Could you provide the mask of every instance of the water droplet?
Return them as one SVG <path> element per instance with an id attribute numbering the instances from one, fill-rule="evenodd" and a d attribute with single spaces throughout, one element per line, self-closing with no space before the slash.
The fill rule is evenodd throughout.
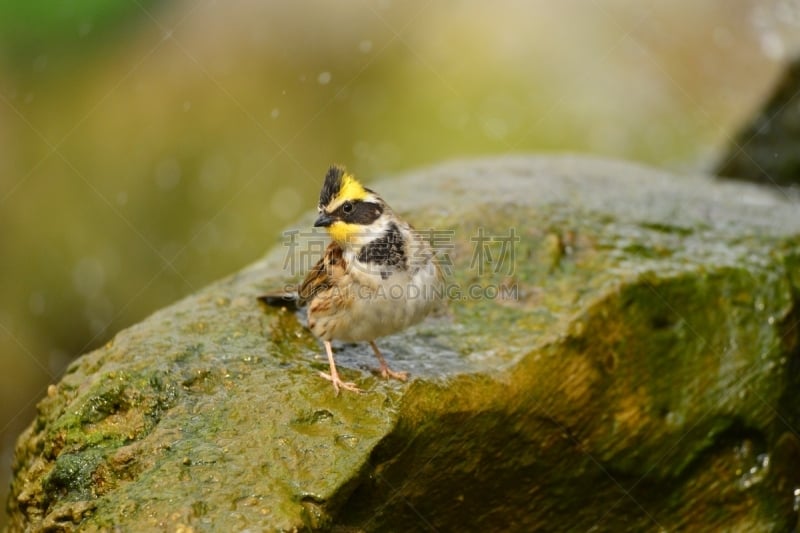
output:
<path id="1" fill-rule="evenodd" d="M 372 41 L 368 40 L 363 40 L 359 43 L 358 48 L 360 52 L 365 54 L 369 53 L 372 49 L 373 45 Z"/>
<path id="2" fill-rule="evenodd" d="M 359 440 L 357 436 L 348 434 L 336 435 L 335 439 L 335 443 L 349 449 L 354 449 L 358 444 Z"/>
<path id="3" fill-rule="evenodd" d="M 489 117 L 483 121 L 483 131 L 487 137 L 493 140 L 502 140 L 508 135 L 508 125 L 504 120 L 494 117 Z"/>
<path id="4" fill-rule="evenodd" d="M 68 353 L 62 350 L 53 350 L 48 355 L 48 359 L 47 363 L 49 369 L 53 375 L 60 375 L 72 360 L 72 356 Z"/>
<path id="5" fill-rule="evenodd" d="M 273 108 L 271 111 L 270 115 L 272 119 L 276 119 L 280 116 L 280 112 L 279 108 Z"/>
<path id="6" fill-rule="evenodd" d="M 79 26 L 78 30 L 78 34 L 81 38 L 85 37 L 92 31 L 93 27 L 92 23 L 90 22 L 84 22 Z"/>
<path id="7" fill-rule="evenodd" d="M 370 150 L 369 144 L 365 141 L 356 141 L 353 146 L 352 150 L 353 154 L 357 157 L 363 158 L 367 158 L 369 154 Z"/>
<path id="8" fill-rule="evenodd" d="M 770 462 L 770 455 L 763 453 L 755 457 L 755 463 L 744 475 L 740 477 L 738 484 L 740 489 L 747 489 L 763 481 L 768 473 Z"/>
<path id="9" fill-rule="evenodd" d="M 184 112 L 188 112 L 191 108 L 191 102 L 187 100 L 188 101 L 184 101 L 183 106 L 183 108 Z"/>
<path id="10" fill-rule="evenodd" d="M 104 285 L 106 276 L 103 264 L 95 258 L 87 257 L 79 261 L 73 268 L 73 285 L 77 292 L 88 298 L 97 295 Z"/>
<path id="11" fill-rule="evenodd" d="M 760 43 L 762 52 L 770 59 L 775 61 L 782 60 L 785 56 L 785 47 L 782 39 L 779 34 L 772 32 L 766 32 L 761 35 Z"/>
<path id="12" fill-rule="evenodd" d="M 319 73 L 317 80 L 319 84 L 323 85 L 327 85 L 331 81 L 332 77 L 331 73 L 327 71 L 326 71 Z"/>
<path id="13" fill-rule="evenodd" d="M 284 218 L 289 218 L 295 216 L 300 208 L 302 199 L 297 191 L 292 188 L 286 187 L 277 190 L 272 196 L 270 200 L 270 204 L 272 212 L 279 217 Z"/>
<path id="14" fill-rule="evenodd" d="M 206 159 L 202 164 L 198 177 L 200 183 L 203 188 L 211 191 L 218 191 L 223 189 L 229 181 L 233 171 L 229 162 L 222 154 L 214 154 Z"/>
<path id="15" fill-rule="evenodd" d="M 33 63 L 33 70 L 36 72 L 42 72 L 47 69 L 48 61 L 48 57 L 45 55 L 40 55 L 36 57 Z"/>
<path id="16" fill-rule="evenodd" d="M 155 170 L 155 181 L 159 188 L 163 190 L 170 190 L 176 187 L 180 181 L 181 175 L 181 168 L 179 162 L 174 158 L 168 158 L 159 162 Z"/>
<path id="17" fill-rule="evenodd" d="M 127 204 L 128 200 L 128 195 L 126 191 L 121 191 L 117 193 L 116 198 L 116 203 L 121 206 L 123 206 Z"/>
<path id="18" fill-rule="evenodd" d="M 32 313 L 36 315 L 43 315 L 46 310 L 46 298 L 45 294 L 41 291 L 35 291 L 30 294 L 29 300 L 29 308 Z"/>
<path id="19" fill-rule="evenodd" d="M 669 425 L 674 426 L 678 426 L 684 424 L 685 420 L 682 414 L 674 411 L 669 411 L 665 417 L 665 422 Z"/>

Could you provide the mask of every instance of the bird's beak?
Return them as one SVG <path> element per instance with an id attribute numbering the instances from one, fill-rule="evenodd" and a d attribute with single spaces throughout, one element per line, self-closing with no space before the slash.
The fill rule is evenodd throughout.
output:
<path id="1" fill-rule="evenodd" d="M 326 213 L 322 212 L 314 223 L 314 227 L 327 227 L 334 223 L 335 219 Z"/>

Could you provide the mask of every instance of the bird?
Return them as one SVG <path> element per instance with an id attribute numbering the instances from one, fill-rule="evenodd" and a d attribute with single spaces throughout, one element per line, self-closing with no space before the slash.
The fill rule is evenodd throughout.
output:
<path id="1" fill-rule="evenodd" d="M 329 372 L 320 372 L 321 376 L 332 383 L 336 396 L 342 388 L 356 393 L 363 392 L 355 383 L 343 381 L 337 371 L 331 341 L 368 342 L 379 364 L 379 373 L 384 378 L 406 381 L 409 373 L 395 371 L 390 368 L 376 343 L 376 339 L 401 331 L 421 321 L 443 301 L 444 277 L 434 249 L 422 234 L 397 215 L 383 198 L 373 190 L 364 186 L 341 165 L 332 165 L 326 173 L 319 196 L 318 215 L 313 227 L 326 229 L 331 239 L 323 255 L 298 286 L 288 291 L 279 291 L 262 295 L 258 298 L 267 305 L 307 307 L 308 328 L 317 337 L 322 340 L 329 364 Z"/>

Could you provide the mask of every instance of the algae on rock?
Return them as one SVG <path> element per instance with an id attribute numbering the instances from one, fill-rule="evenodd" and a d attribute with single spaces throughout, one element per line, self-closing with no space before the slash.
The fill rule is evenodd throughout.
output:
<path id="1" fill-rule="evenodd" d="M 18 441 L 8 529 L 235 530 L 350 529 L 368 531 L 427 530 L 609 530 L 712 529 L 785 530 L 797 521 L 793 491 L 800 485 L 799 403 L 793 392 L 800 384 L 800 205 L 753 185 L 716 182 L 704 176 L 680 177 L 629 164 L 574 157 L 518 157 L 455 163 L 420 171 L 375 187 L 420 229 L 435 228 L 452 267 L 447 311 L 381 342 L 394 367 L 412 373 L 408 384 L 378 380 L 366 370 L 373 361 L 366 346 L 338 345 L 337 359 L 343 374 L 369 392 L 336 396 L 316 372 L 326 365 L 320 346 L 294 313 L 260 307 L 255 296 L 284 282 L 284 249 L 121 332 L 108 345 L 77 360 L 39 406 L 38 417 Z M 519 239 L 500 262 L 504 238 Z"/>

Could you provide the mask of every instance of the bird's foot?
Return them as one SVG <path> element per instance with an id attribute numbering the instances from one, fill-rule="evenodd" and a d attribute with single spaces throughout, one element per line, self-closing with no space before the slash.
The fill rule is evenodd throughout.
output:
<path id="1" fill-rule="evenodd" d="M 320 372 L 320 376 L 327 380 L 332 382 L 336 395 L 338 396 L 340 388 L 353 392 L 358 393 L 364 392 L 355 383 L 351 382 L 345 382 L 341 380 L 337 374 L 332 375 L 324 372 Z"/>
<path id="2" fill-rule="evenodd" d="M 394 371 L 387 366 L 382 366 L 379 370 L 380 375 L 385 379 L 394 379 L 405 382 L 408 378 L 408 372 L 402 371 Z"/>

